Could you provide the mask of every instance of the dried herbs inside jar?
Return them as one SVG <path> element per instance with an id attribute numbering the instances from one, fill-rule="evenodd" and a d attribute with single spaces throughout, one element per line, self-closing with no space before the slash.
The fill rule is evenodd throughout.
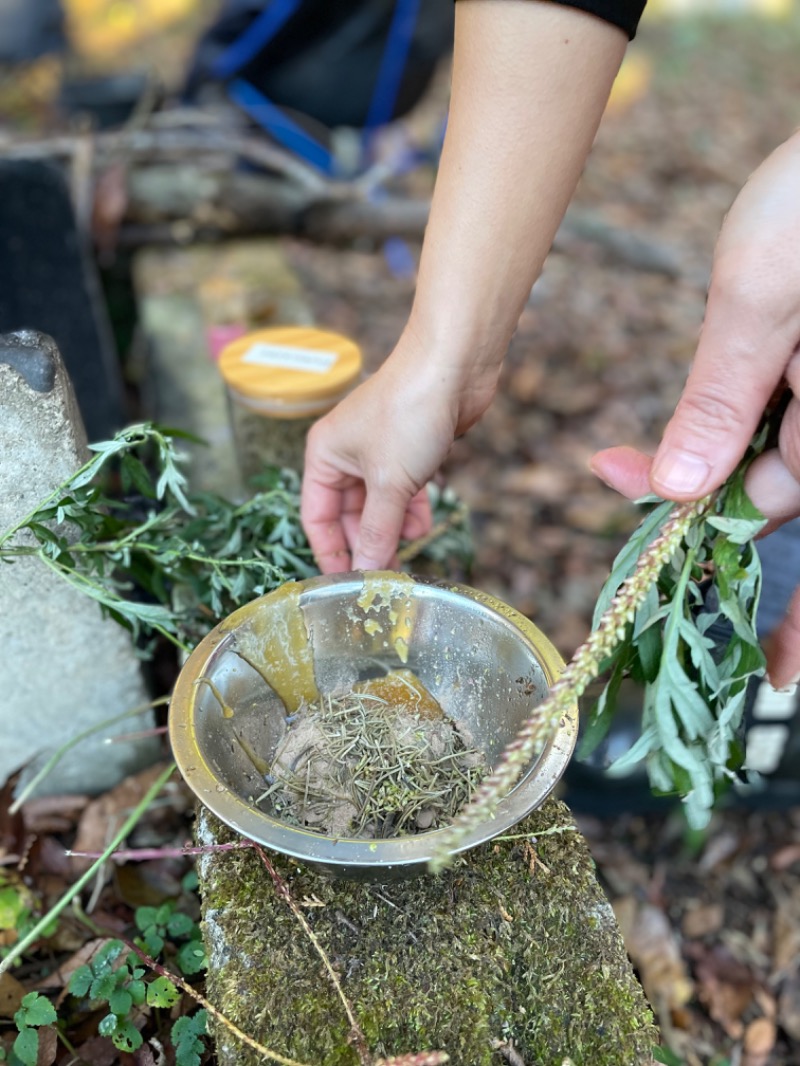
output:
<path id="1" fill-rule="evenodd" d="M 449 719 L 419 679 L 410 671 L 402 670 L 359 684 L 348 692 L 327 695 L 296 712 L 274 758 L 269 774 L 269 786 L 257 803 L 271 802 L 273 814 L 290 823 L 334 837 L 385 838 L 426 831 L 448 824 L 471 796 L 486 770 L 484 754 L 476 749 L 465 725 Z"/>

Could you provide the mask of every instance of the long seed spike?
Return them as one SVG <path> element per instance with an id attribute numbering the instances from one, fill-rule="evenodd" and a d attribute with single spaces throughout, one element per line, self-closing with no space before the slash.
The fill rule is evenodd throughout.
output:
<path id="1" fill-rule="evenodd" d="M 431 872 L 439 872 L 452 861 L 455 853 L 467 834 L 478 824 L 490 818 L 498 801 L 507 794 L 531 759 L 542 751 L 562 716 L 567 713 L 597 675 L 599 665 L 616 647 L 623 632 L 663 568 L 681 544 L 692 523 L 706 511 L 712 499 L 711 494 L 699 501 L 680 504 L 674 508 L 659 534 L 642 552 L 633 573 L 622 584 L 595 629 L 578 649 L 558 680 L 506 748 L 493 772 L 484 779 L 471 800 L 442 835 L 429 863 Z"/>

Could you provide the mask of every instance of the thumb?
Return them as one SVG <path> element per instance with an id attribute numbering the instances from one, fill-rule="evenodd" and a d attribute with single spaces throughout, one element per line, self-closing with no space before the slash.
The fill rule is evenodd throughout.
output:
<path id="1" fill-rule="evenodd" d="M 707 313 L 694 364 L 674 414 L 665 430 L 650 473 L 650 485 L 659 496 L 677 500 L 697 499 L 721 485 L 740 461 L 791 354 L 792 345 L 783 331 L 746 301 L 736 301 L 725 287 L 712 285 Z"/>

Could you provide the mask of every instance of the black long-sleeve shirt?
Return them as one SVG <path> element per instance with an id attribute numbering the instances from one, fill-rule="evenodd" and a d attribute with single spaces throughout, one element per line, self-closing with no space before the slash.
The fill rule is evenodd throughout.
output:
<path id="1" fill-rule="evenodd" d="M 551 0 L 553 2 L 579 9 L 596 16 L 622 29 L 630 39 L 634 37 L 647 0 Z"/>

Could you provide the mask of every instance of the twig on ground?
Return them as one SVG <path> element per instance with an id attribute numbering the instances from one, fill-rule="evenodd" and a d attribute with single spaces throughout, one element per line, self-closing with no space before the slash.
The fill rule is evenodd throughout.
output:
<path id="1" fill-rule="evenodd" d="M 318 954 L 343 1005 L 351 1028 L 351 1036 L 360 1060 L 363 1066 L 373 1066 L 373 1061 L 369 1051 L 366 1039 L 351 1004 L 345 994 L 340 981 L 323 947 L 293 897 L 288 887 L 260 845 L 253 841 L 253 846 L 272 880 L 277 892 L 290 909 L 301 926 Z"/>

